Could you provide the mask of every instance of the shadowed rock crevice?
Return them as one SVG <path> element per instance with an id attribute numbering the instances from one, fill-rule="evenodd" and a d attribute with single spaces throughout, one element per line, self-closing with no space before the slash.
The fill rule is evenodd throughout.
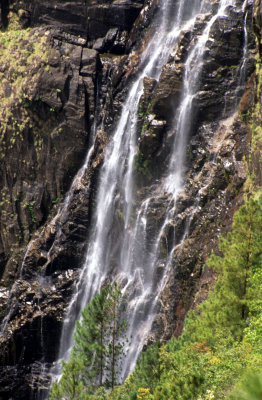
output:
<path id="1" fill-rule="evenodd" d="M 8 20 L 9 6 L 9 0 L 3 0 L 1 1 L 0 10 L 0 27 L 6 28 L 8 24 Z"/>

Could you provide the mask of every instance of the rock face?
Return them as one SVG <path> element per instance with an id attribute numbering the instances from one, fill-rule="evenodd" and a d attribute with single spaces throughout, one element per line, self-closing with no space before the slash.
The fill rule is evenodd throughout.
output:
<path id="1" fill-rule="evenodd" d="M 58 355 L 59 341 L 64 313 L 76 284 L 87 242 L 91 216 L 94 211 L 99 169 L 104 159 L 105 149 L 115 126 L 117 116 L 133 78 L 137 72 L 139 58 L 150 35 L 151 22 L 158 8 L 158 2 L 154 0 L 145 5 L 139 1 L 66 1 L 62 0 L 6 1 L 1 2 L 1 25 L 10 29 L 0 32 L 0 95 L 3 106 L 0 112 L 1 131 L 0 142 L 0 237 L 1 310 L 0 399 L 20 400 L 44 398 L 50 379 L 49 368 Z M 205 54 L 205 66 L 201 74 L 198 91 L 194 99 L 194 122 L 186 153 L 185 185 L 177 200 L 177 211 L 173 220 L 166 226 L 161 243 L 161 258 L 165 258 L 172 248 L 175 235 L 177 245 L 173 255 L 172 265 L 161 299 L 160 313 L 155 317 L 153 334 L 165 340 L 181 332 L 186 311 L 194 305 L 197 291 L 199 302 L 206 294 L 206 287 L 212 279 L 212 272 L 202 270 L 206 258 L 212 249 L 217 249 L 218 235 L 229 230 L 234 210 L 242 203 L 241 191 L 246 178 L 243 157 L 248 151 L 248 131 L 239 115 L 234 112 L 241 96 L 240 108 L 244 114 L 254 99 L 254 73 L 250 79 L 245 92 L 246 77 L 253 73 L 256 47 L 251 27 L 253 14 L 255 31 L 260 41 L 261 25 L 261 3 L 257 0 L 247 2 L 247 17 L 248 35 L 244 78 L 242 82 L 244 36 L 242 2 L 230 9 L 230 18 L 221 18 L 213 25 Z M 150 78 L 144 78 L 144 90 L 139 107 L 138 136 L 138 155 L 135 165 L 137 205 L 151 192 L 155 202 L 150 205 L 150 222 L 147 228 L 147 235 L 151 235 L 163 219 L 164 209 L 170 200 L 167 193 L 159 193 L 158 186 L 167 168 L 171 151 L 173 116 L 180 99 L 185 60 L 194 42 L 211 18 L 211 12 L 200 16 L 191 31 L 184 31 L 163 68 L 158 82 Z M 117 240 L 120 218 L 116 218 L 112 234 Z M 87 149 L 91 149 L 87 166 L 79 170 L 84 163 Z M 160 260 L 157 269 L 159 276 L 163 273 Z M 181 240 L 188 224 L 188 236 Z M 94 128 L 99 131 L 94 143 Z M 258 165 L 254 158 L 254 169 Z M 217 1 L 211 7 L 217 8 Z"/>
<path id="2" fill-rule="evenodd" d="M 97 1 L 73 0 L 68 1 L 58 0 L 51 2 L 48 0 L 38 0 L 33 2 L 26 0 L 19 2 L 14 1 L 14 8 L 19 11 L 19 17 L 23 26 L 38 26 L 49 25 L 61 28 L 65 32 L 80 36 L 86 39 L 88 43 L 88 47 L 93 47 L 105 52 L 110 51 L 114 53 L 121 54 L 125 52 L 127 43 L 129 38 L 129 33 L 143 5 L 143 0 L 134 1 L 110 0 Z"/>
<path id="3" fill-rule="evenodd" d="M 81 41 L 76 38 L 76 45 L 57 39 L 57 32 L 44 29 L 34 29 L 17 40 L 17 49 L 8 43 L 5 47 L 1 67 L 1 96 L 6 104 L 1 113 L 1 203 L 2 207 L 1 220 L 2 231 L 0 249 L 1 265 L 3 278 L 8 281 L 8 273 L 15 274 L 14 264 L 10 269 L 3 268 L 6 258 L 17 248 L 28 241 L 36 228 L 45 222 L 52 208 L 67 190 L 74 175 L 80 166 L 86 150 L 94 117 L 97 87 L 97 79 L 100 69 L 98 54 L 95 50 L 83 49 Z M 45 53 L 43 57 L 38 54 L 40 49 Z"/>

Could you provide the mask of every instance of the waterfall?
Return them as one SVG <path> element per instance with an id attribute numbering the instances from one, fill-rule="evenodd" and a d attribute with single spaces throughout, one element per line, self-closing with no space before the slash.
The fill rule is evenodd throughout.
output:
<path id="1" fill-rule="evenodd" d="M 250 31 L 253 0 L 151 0 L 145 3 L 142 13 L 132 29 L 127 46 L 133 42 L 132 52 L 119 57 L 113 54 L 99 56 L 101 63 L 91 77 L 96 80 L 96 100 L 86 86 L 85 111 L 92 119 L 94 102 L 94 121 L 91 132 L 86 132 L 89 141 L 84 166 L 78 171 L 62 204 L 55 205 L 42 228 L 36 221 L 32 226 L 37 229 L 29 243 L 19 272 L 16 251 L 10 250 L 11 255 L 4 272 L 3 302 L 0 331 L 7 370 L 8 390 L 15 390 L 14 399 L 24 390 L 38 400 L 46 398 L 50 379 L 58 379 L 61 374 L 61 359 L 68 360 L 73 343 L 73 330 L 82 310 L 103 286 L 114 281 L 119 282 L 123 295 L 128 339 L 119 378 L 124 379 L 132 371 L 143 348 L 156 339 L 167 340 L 173 333 L 178 334 L 198 283 L 202 284 L 201 265 L 223 226 L 227 209 L 245 179 L 241 157 L 245 150 L 245 132 L 235 113 L 248 76 L 252 70 L 254 39 Z M 32 198 L 35 205 L 39 203 L 42 190 L 31 190 L 31 176 L 28 183 L 16 179 L 9 198 L 19 190 L 19 200 L 9 204 L 8 209 L 15 206 L 16 212 L 10 223 L 10 237 L 16 233 L 15 229 L 31 216 L 26 216 L 25 201 Z M 41 199 L 45 219 L 51 199 L 48 182 Z M 72 124 L 62 109 L 55 117 L 66 126 L 65 135 L 69 134 L 68 126 Z M 70 170 L 76 162 L 68 160 L 68 154 L 81 149 L 80 141 L 63 159 Z M 69 75 L 66 84 L 71 91 L 70 77 L 71 61 L 65 61 L 61 53 L 61 60 Z M 82 70 L 79 66 L 79 86 L 88 85 L 91 78 L 81 78 Z M 73 291 L 63 323 L 61 319 L 69 295 Z M 81 39 L 76 45 L 68 46 L 81 54 Z M 38 182 L 46 168 L 35 170 Z M 112 77 L 112 86 L 106 95 L 105 85 Z M 138 35 L 145 24 L 143 41 L 139 42 Z M 33 143 L 28 143 L 27 149 L 33 157 Z M 73 38 L 61 35 L 61 44 Z M 249 90 L 240 105 L 249 101 Z M 145 159 L 149 166 L 141 172 Z M 4 225 L 9 217 L 9 211 L 3 219 Z M 9 289 L 13 276 L 18 278 Z M 30 142 L 33 132 L 25 136 Z M 61 338 L 55 336 L 62 327 Z M 54 348 L 60 338 L 60 349 Z M 58 186 L 64 174 L 58 176 Z M 116 108 L 119 114 L 111 115 Z M 58 360 L 53 361 L 59 351 Z M 11 188 L 12 178 L 7 186 Z"/>
<path id="2" fill-rule="evenodd" d="M 110 242 L 110 231 L 116 207 L 121 203 L 124 223 L 122 246 L 117 256 L 118 264 L 113 273 L 118 280 L 125 283 L 123 290 L 125 296 L 130 291 L 130 287 L 137 285 L 141 286 L 136 289 L 137 294 L 134 300 L 128 302 L 129 336 L 133 338 L 135 352 L 131 349 L 125 363 L 124 376 L 130 371 L 137 356 L 141 350 L 144 338 L 149 332 L 151 321 L 149 309 L 153 293 L 153 287 L 152 280 L 154 272 L 154 264 L 161 232 L 157 236 L 152 246 L 154 255 L 147 268 L 143 267 L 144 249 L 147 245 L 145 232 L 146 228 L 147 210 L 151 199 L 146 199 L 142 204 L 135 222 L 132 223 L 131 217 L 133 197 L 133 171 L 134 158 L 137 151 L 137 137 L 136 132 L 139 101 L 143 92 L 143 79 L 148 76 L 158 80 L 161 72 L 161 67 L 166 63 L 170 53 L 183 30 L 192 28 L 196 17 L 203 6 L 201 1 L 180 1 L 175 9 L 171 0 L 161 2 L 160 12 L 157 18 L 156 31 L 143 54 L 141 60 L 142 70 L 130 90 L 122 110 L 113 139 L 109 144 L 105 156 L 105 160 L 100 173 L 98 192 L 96 202 L 96 209 L 93 217 L 91 233 L 83 267 L 76 291 L 70 303 L 64 323 L 61 341 L 60 358 L 67 358 L 72 344 L 72 333 L 78 310 L 83 308 L 97 292 L 112 269 L 112 252 L 114 244 Z M 134 265 L 134 252 L 142 254 L 138 265 Z M 138 315 L 140 315 L 139 319 L 144 321 L 139 330 L 137 324 Z M 139 244 L 141 251 L 134 246 L 142 235 L 142 240 Z M 170 15 L 176 15 L 171 24 Z M 137 277 L 139 282 L 135 283 Z"/>
<path id="3" fill-rule="evenodd" d="M 244 28 L 243 26 L 244 32 L 244 40 L 243 53 L 242 60 L 240 65 L 239 80 L 238 87 L 240 88 L 241 94 L 243 91 L 243 87 L 245 83 L 246 79 L 247 62 L 248 50 L 248 30 L 247 26 L 248 12 L 247 8 L 248 4 L 248 0 L 245 0 L 242 6 L 242 11 L 244 15 Z M 238 97 L 236 95 L 236 101 Z"/>
<path id="4" fill-rule="evenodd" d="M 186 224 L 181 240 L 174 233 L 172 246 L 168 248 L 165 257 L 161 254 L 161 247 L 165 242 L 166 230 L 174 218 L 176 211 L 177 198 L 183 188 L 184 176 L 184 154 L 192 126 L 193 106 L 194 97 L 198 91 L 207 43 L 210 38 L 210 32 L 217 19 L 226 15 L 228 7 L 234 5 L 234 0 L 222 0 L 218 2 L 215 14 L 209 18 L 201 35 L 196 38 L 185 62 L 180 105 L 174 113 L 172 127 L 173 142 L 168 169 L 164 178 L 153 192 L 144 198 L 139 205 L 135 205 L 137 199 L 135 193 L 135 181 L 133 170 L 138 143 L 137 132 L 137 123 L 139 103 L 143 92 L 143 80 L 147 77 L 159 80 L 161 71 L 182 32 L 193 28 L 198 14 L 208 12 L 211 7 L 203 1 L 197 0 L 178 1 L 176 8 L 171 0 L 162 0 L 155 24 L 156 30 L 141 57 L 139 73 L 128 94 L 112 139 L 108 144 L 99 177 L 96 205 L 92 221 L 89 242 L 79 280 L 65 317 L 61 339 L 59 359 L 68 359 L 70 350 L 73 344 L 73 328 L 81 310 L 99 290 L 108 277 L 119 282 L 127 302 L 126 316 L 128 323 L 127 335 L 130 341 L 122 372 L 122 378 L 126 377 L 132 369 L 150 333 L 154 316 L 160 306 L 160 297 L 172 264 L 172 258 L 176 247 L 188 234 L 191 219 Z M 164 196 L 166 208 L 160 223 L 152 235 L 148 234 L 149 221 L 155 201 L 161 201 Z M 118 236 L 118 243 L 115 243 L 110 234 L 114 221 L 114 215 L 121 211 L 122 224 Z"/>

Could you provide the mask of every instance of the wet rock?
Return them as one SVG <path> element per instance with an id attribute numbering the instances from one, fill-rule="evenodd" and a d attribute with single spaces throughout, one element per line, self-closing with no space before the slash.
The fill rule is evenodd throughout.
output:
<path id="1" fill-rule="evenodd" d="M 158 119 L 170 119 L 174 115 L 174 111 L 178 105 L 180 99 L 180 95 L 182 86 L 182 65 L 175 65 L 172 63 L 166 64 L 162 71 L 158 85 L 157 85 L 152 103 L 152 110 L 156 115 Z"/>
<path id="2" fill-rule="evenodd" d="M 140 139 L 139 148 L 142 153 L 145 157 L 147 160 L 149 156 L 153 156 L 160 146 L 161 142 L 162 136 L 163 131 L 166 125 L 166 121 L 159 121 L 154 119 L 152 115 L 152 117 L 151 121 L 150 118 L 150 114 L 147 119 L 148 121 L 148 125 L 144 129 L 141 135 Z"/>
<path id="3" fill-rule="evenodd" d="M 246 84 L 246 89 L 240 101 L 239 108 L 240 113 L 242 114 L 246 114 L 251 106 L 253 105 L 254 101 L 254 93 L 255 77 L 255 73 L 253 73 L 248 81 L 247 86 Z"/>
<path id="4" fill-rule="evenodd" d="M 145 3 L 145 5 L 134 23 L 132 29 L 130 33 L 130 47 L 133 46 L 136 48 L 146 45 L 147 41 L 147 36 L 150 35 L 150 28 L 153 29 L 152 24 L 154 17 L 159 10 L 159 0 L 151 0 Z"/>

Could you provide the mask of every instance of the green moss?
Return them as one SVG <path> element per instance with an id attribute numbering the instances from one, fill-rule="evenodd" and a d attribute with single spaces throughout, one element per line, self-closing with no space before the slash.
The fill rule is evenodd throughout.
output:
<path id="1" fill-rule="evenodd" d="M 22 103 L 25 107 L 29 107 L 31 99 L 26 97 L 25 93 L 25 88 L 32 86 L 37 80 L 37 75 L 33 81 L 30 71 L 40 72 L 41 67 L 45 67 L 48 63 L 49 50 L 48 49 L 47 37 L 32 29 L 13 29 L 12 23 L 8 30 L 0 32 L 0 61 L 2 68 L 0 74 L 0 96 L 2 105 L 0 113 L 1 121 L 7 121 L 10 114 L 10 109 L 13 103 Z"/>
<path id="2" fill-rule="evenodd" d="M 134 163 L 136 171 L 145 177 L 149 179 L 153 178 L 152 177 L 151 170 L 151 166 L 152 160 L 150 156 L 146 158 L 145 157 L 143 153 L 139 150 L 138 150 L 136 155 L 134 159 Z"/>
<path id="3" fill-rule="evenodd" d="M 28 202 L 23 205 L 23 208 L 27 210 L 31 218 L 32 223 L 35 223 L 36 222 L 35 215 L 34 203 L 30 202 Z"/>
<path id="4" fill-rule="evenodd" d="M 262 147 L 262 105 L 262 64 L 259 62 L 257 62 L 256 67 L 256 77 L 255 94 L 255 103 L 250 111 L 247 113 L 245 121 L 248 124 L 250 132 L 250 150 L 248 155 L 246 158 L 246 168 L 248 173 L 248 177 L 245 184 L 245 190 L 248 192 L 252 192 L 256 191 L 261 184 L 259 180 L 259 171 L 261 167 Z"/>

